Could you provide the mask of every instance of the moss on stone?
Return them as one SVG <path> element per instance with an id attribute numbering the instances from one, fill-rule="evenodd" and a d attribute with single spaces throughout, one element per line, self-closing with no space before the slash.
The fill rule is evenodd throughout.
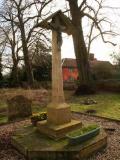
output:
<path id="1" fill-rule="evenodd" d="M 55 160 L 62 160 L 66 158 L 64 157 L 68 157 L 65 159 L 73 159 L 71 158 L 77 155 L 75 154 L 79 154 L 80 157 L 88 156 L 92 153 L 100 149 L 106 145 L 107 141 L 107 138 L 105 133 L 102 129 L 99 135 L 82 144 L 77 144 L 79 145 L 73 146 L 69 145 L 69 142 L 67 138 L 66 138 L 56 141 L 46 136 L 39 133 L 36 129 L 36 127 L 31 126 L 27 126 L 22 128 L 21 128 L 14 133 L 14 135 L 12 138 L 12 142 L 13 146 L 17 148 L 21 153 L 33 160 L 41 159 L 50 160 L 50 159 Z"/>
<path id="2" fill-rule="evenodd" d="M 73 131 L 68 134 L 69 136 L 73 137 L 80 136 L 89 132 L 99 127 L 97 124 L 90 124 L 92 125 L 85 126 L 79 129 Z"/>
<path id="3" fill-rule="evenodd" d="M 67 139 L 63 139 L 59 141 L 59 144 L 58 141 L 54 141 L 54 140 L 45 136 L 41 134 L 37 131 L 36 127 L 28 126 L 26 127 L 25 127 L 19 130 L 14 134 L 13 139 L 19 141 L 19 143 L 20 143 L 24 146 L 25 146 L 30 149 L 30 150 L 34 148 L 35 151 L 37 149 L 38 150 L 43 148 L 44 146 L 47 150 L 48 148 L 48 146 L 50 150 L 54 150 L 56 147 L 56 150 L 62 149 L 63 146 L 68 144 L 68 140 Z"/>

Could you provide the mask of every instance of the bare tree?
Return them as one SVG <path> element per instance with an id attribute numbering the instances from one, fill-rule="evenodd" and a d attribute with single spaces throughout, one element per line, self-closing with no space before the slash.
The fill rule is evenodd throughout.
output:
<path id="1" fill-rule="evenodd" d="M 2 61 L 2 57 L 5 49 L 6 41 L 7 40 L 3 39 L 2 40 L 0 43 L 0 80 L 4 79 L 3 78 L 2 72 L 3 68 Z M 2 38 L 2 37 L 1 36 L 1 38 Z"/>
<path id="2" fill-rule="evenodd" d="M 6 64 L 6 67 L 10 69 L 11 70 L 11 74 L 10 78 L 12 79 L 12 83 L 14 84 L 18 83 L 18 65 L 19 61 L 21 58 L 18 53 L 20 51 L 21 47 L 21 44 L 18 48 L 18 44 L 20 40 L 18 36 L 18 32 L 17 34 L 18 29 L 13 22 L 13 15 L 11 11 L 8 16 L 11 21 L 7 22 L 8 21 L 4 21 L 4 23 L 2 23 L 0 27 L 1 31 L 3 34 L 5 38 L 4 39 L 4 48 L 5 48 L 4 57 L 7 56 L 8 59 L 9 58 L 8 55 L 6 55 L 5 51 L 6 53 L 8 49 L 9 51 L 10 49 L 11 54 L 10 54 L 12 61 L 12 67 L 10 64 Z M 1 19 L 2 22 L 5 19 Z"/>
<path id="3" fill-rule="evenodd" d="M 31 61 L 29 51 L 29 43 L 31 43 L 31 39 L 34 39 L 30 37 L 32 37 L 37 34 L 34 31 L 39 21 L 39 19 L 41 19 L 43 15 L 43 13 L 42 13 L 44 9 L 51 1 L 52 0 L 48 0 L 40 1 L 41 0 L 36 1 L 32 0 L 33 1 L 25 0 L 11 0 L 13 1 L 7 0 L 6 5 L 7 6 L 6 9 L 5 13 L 1 15 L 2 18 L 8 22 L 11 22 L 11 26 L 12 24 L 14 25 L 18 28 L 21 36 L 22 49 L 24 57 L 25 68 L 27 76 L 29 86 L 32 86 L 34 82 L 34 79 L 32 71 Z M 12 11 L 12 18 L 9 17 L 9 16 Z M 14 30 L 13 32 L 15 32 Z"/>
<path id="4" fill-rule="evenodd" d="M 91 46 L 93 42 L 94 41 L 101 36 L 102 39 L 104 43 L 109 43 L 114 46 L 117 45 L 111 41 L 107 40 L 106 41 L 104 37 L 108 35 L 109 36 L 113 36 L 111 37 L 116 36 L 118 36 L 118 33 L 115 32 L 111 29 L 112 23 L 108 18 L 104 16 L 104 17 L 98 19 L 99 15 L 101 11 L 102 9 L 103 11 L 102 3 L 103 5 L 104 0 L 101 0 L 98 4 L 98 9 L 95 11 L 94 9 L 94 18 L 97 22 L 99 26 L 102 26 L 102 23 L 106 23 L 106 24 L 108 23 L 109 25 L 109 29 L 106 30 L 105 28 L 104 30 L 99 27 L 97 27 L 97 28 L 99 31 L 99 33 L 95 34 L 94 33 L 95 29 L 96 31 L 96 25 L 94 21 L 91 22 L 93 23 L 91 23 L 89 32 L 87 36 L 88 45 L 87 46 L 88 53 L 90 53 Z"/>
<path id="5" fill-rule="evenodd" d="M 72 36 L 73 38 L 74 47 L 76 58 L 78 69 L 80 82 L 80 86 L 85 85 L 87 86 L 90 85 L 91 79 L 89 63 L 89 53 L 91 43 L 93 40 L 92 36 L 93 28 L 96 27 L 96 28 L 99 32 L 99 36 L 100 34 L 102 38 L 105 43 L 111 43 L 112 45 L 116 45 L 115 44 L 109 41 L 106 41 L 104 38 L 104 34 L 106 34 L 107 32 L 104 33 L 102 30 L 101 26 L 101 22 L 103 21 L 107 23 L 109 23 L 108 21 L 103 18 L 99 20 L 98 17 L 98 13 L 102 6 L 101 5 L 102 1 L 100 0 L 95 0 L 94 3 L 98 6 L 98 10 L 96 11 L 93 7 L 89 5 L 87 0 L 82 0 L 80 4 L 79 5 L 78 0 L 67 0 L 69 4 L 71 16 L 72 18 L 72 23 L 74 27 Z M 85 43 L 85 39 L 83 31 L 84 30 L 83 27 L 82 21 L 84 17 L 86 17 L 92 21 L 91 31 L 89 37 L 89 42 L 88 51 Z"/>

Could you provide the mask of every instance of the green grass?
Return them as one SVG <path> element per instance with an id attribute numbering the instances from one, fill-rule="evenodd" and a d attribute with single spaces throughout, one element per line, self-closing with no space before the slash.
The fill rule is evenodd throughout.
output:
<path id="1" fill-rule="evenodd" d="M 8 108 L 7 107 L 7 105 L 5 101 L 0 101 L 0 110 Z"/>
<path id="2" fill-rule="evenodd" d="M 34 104 L 32 106 L 32 113 L 35 114 L 41 112 L 46 112 L 46 107 L 41 107 L 40 105 Z"/>
<path id="3" fill-rule="evenodd" d="M 2 124 L 7 123 L 8 119 L 6 115 L 7 105 L 5 101 L 0 101 L 0 124 Z"/>
<path id="4" fill-rule="evenodd" d="M 3 124 L 8 122 L 8 119 L 6 115 L 4 115 L 0 114 L 0 124 Z"/>
<path id="5" fill-rule="evenodd" d="M 96 110 L 95 116 L 96 115 L 109 118 L 120 120 L 120 94 L 110 93 L 102 93 L 94 95 L 86 96 L 72 96 L 73 92 L 69 91 L 65 91 L 66 102 L 70 104 L 72 112 L 73 111 L 86 113 L 85 112 L 90 109 Z M 7 122 L 7 117 L 5 113 L 5 109 L 7 109 L 6 99 L 4 98 L 9 97 L 11 93 L 7 96 L 6 97 L 6 93 L 11 91 L 8 90 L 0 94 L 1 95 L 0 106 L 0 124 L 6 122 Z M 39 103 L 33 103 L 32 108 L 33 114 L 40 112 L 44 112 L 46 111 L 46 107 L 41 106 Z M 84 105 L 80 102 L 83 102 L 86 98 L 90 98 L 98 102 L 96 103 L 98 104 L 88 105 Z M 23 92 L 21 89 L 20 93 Z"/>
<path id="6" fill-rule="evenodd" d="M 72 101 L 70 101 L 71 110 L 77 112 L 81 112 L 85 113 L 86 111 L 90 109 L 95 110 L 96 110 L 96 113 L 95 114 L 99 116 L 115 119 L 120 120 L 120 94 L 106 93 L 103 93 L 94 95 L 88 96 L 86 96 L 72 97 Z M 80 102 L 83 102 L 86 98 L 90 98 L 98 102 L 96 103 L 98 104 L 89 105 L 85 105 Z"/>
<path id="7" fill-rule="evenodd" d="M 75 130 L 69 133 L 68 136 L 73 137 L 75 137 L 83 135 L 99 127 L 97 124 L 92 124 L 90 125 L 89 125 L 80 129 Z"/>

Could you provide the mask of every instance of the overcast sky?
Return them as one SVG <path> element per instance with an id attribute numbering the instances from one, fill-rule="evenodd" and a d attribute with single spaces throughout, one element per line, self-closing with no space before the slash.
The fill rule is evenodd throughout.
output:
<path id="1" fill-rule="evenodd" d="M 117 52 L 119 51 L 120 41 L 120 36 L 119 36 L 115 38 L 110 37 L 110 40 L 118 45 L 115 47 L 111 46 L 113 45 L 103 43 L 103 40 L 102 42 L 101 38 L 96 39 L 92 44 L 91 49 L 91 53 L 94 53 L 96 58 L 100 60 L 107 60 L 111 61 L 112 60 L 110 54 L 114 53 L 112 52 Z M 63 43 L 62 50 L 62 57 L 68 57 L 72 58 L 75 57 L 74 52 L 73 44 L 72 39 L 72 37 L 65 36 Z M 116 28 L 115 29 L 116 32 L 120 33 L 120 9 L 116 9 L 112 10 L 108 9 L 105 9 L 104 11 L 107 17 L 109 17 L 110 20 L 112 20 L 113 24 Z M 120 7 L 120 0 L 106 0 L 106 1 L 105 5 L 108 6 L 116 7 Z M 65 0 L 61 0 L 61 4 L 62 6 L 62 1 L 64 1 Z"/>
<path id="2" fill-rule="evenodd" d="M 101 38 L 96 39 L 92 44 L 91 49 L 91 53 L 94 53 L 96 58 L 100 60 L 111 60 L 110 53 L 111 55 L 114 51 L 117 52 L 119 51 L 120 41 L 120 36 L 119 36 L 115 38 L 114 39 L 110 37 L 109 37 L 111 41 L 112 41 L 117 44 L 116 48 L 109 44 L 104 44 L 101 39 Z M 73 58 L 75 57 L 73 44 L 71 35 L 70 37 L 64 34 L 63 37 L 62 54 L 62 58 L 69 57 L 69 58 Z M 112 10 L 108 9 L 104 9 L 104 15 L 106 15 L 112 22 L 112 23 L 115 27 L 115 31 L 119 32 L 120 34 L 120 9 L 116 9 Z M 60 10 L 58 9 L 66 10 L 62 8 L 66 8 L 65 7 L 69 5 L 66 2 L 65 4 L 65 0 L 55 0 L 56 2 L 54 8 L 54 10 Z M 120 0 L 105 0 L 104 6 L 120 7 Z M 90 3 L 95 0 L 89 0 L 88 2 Z M 4 0 L 0 0 L 1 3 Z M 87 21 L 83 22 L 86 23 L 86 22 Z M 106 27 L 105 25 L 104 27 Z"/>

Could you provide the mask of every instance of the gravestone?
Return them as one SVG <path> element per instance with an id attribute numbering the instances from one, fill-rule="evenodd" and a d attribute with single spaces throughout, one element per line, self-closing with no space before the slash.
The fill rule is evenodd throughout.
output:
<path id="1" fill-rule="evenodd" d="M 18 118 L 22 118 L 31 116 L 32 115 L 32 111 L 31 107 L 32 101 L 25 97 L 21 95 L 17 95 L 19 96 L 16 96 L 7 101 L 8 107 L 8 120 L 14 120 Z"/>

